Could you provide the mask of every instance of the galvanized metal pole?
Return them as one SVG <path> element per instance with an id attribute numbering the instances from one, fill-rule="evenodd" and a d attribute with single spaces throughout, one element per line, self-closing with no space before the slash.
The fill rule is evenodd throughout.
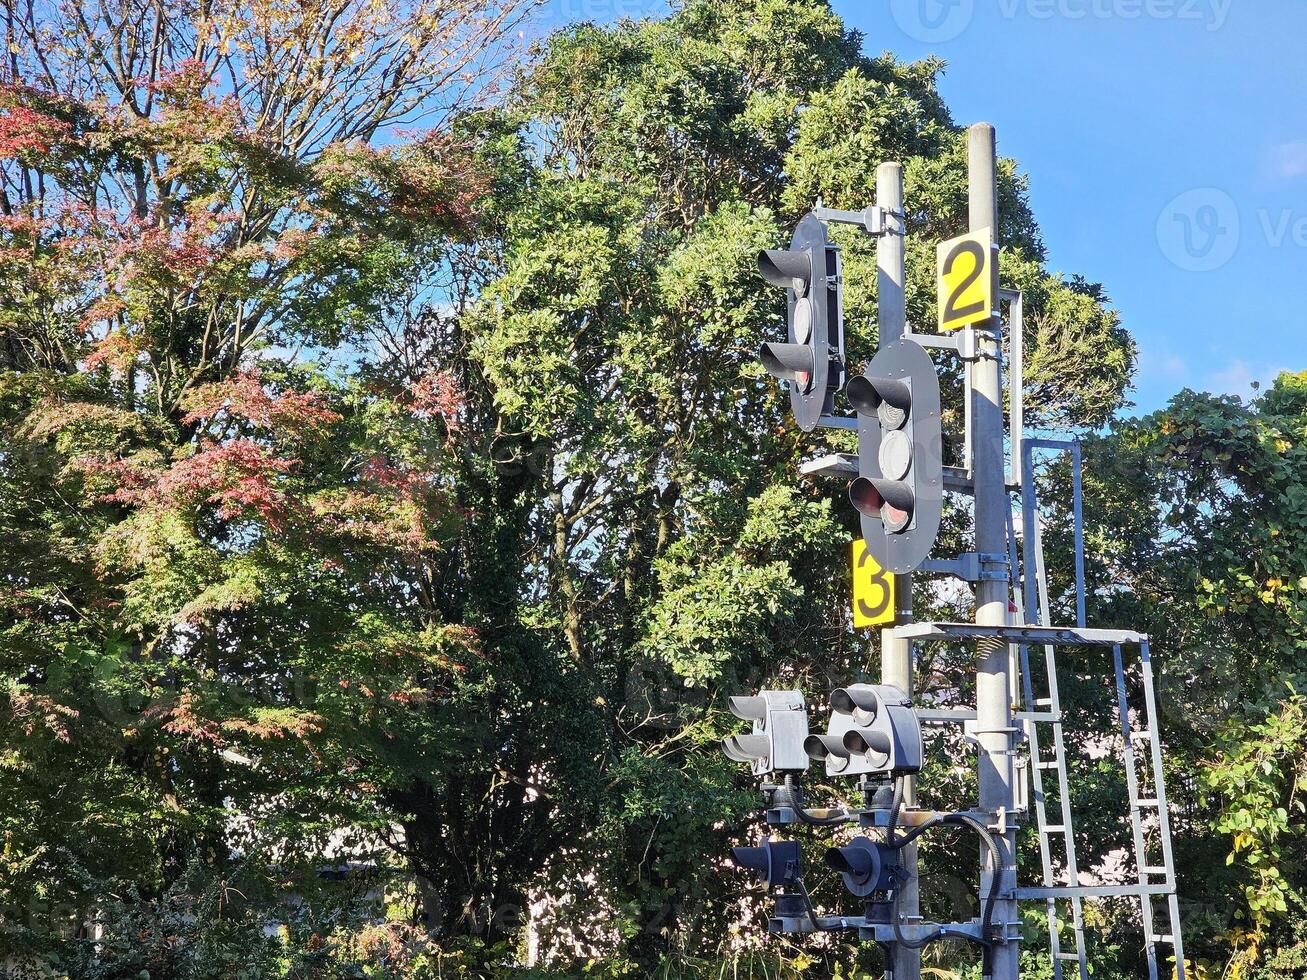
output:
<path id="1" fill-rule="evenodd" d="M 906 331 L 905 266 L 905 241 L 902 215 L 904 211 L 903 172 L 901 163 L 889 162 L 880 164 L 877 174 L 876 202 L 887 214 L 888 233 L 880 236 L 877 242 L 879 343 L 883 344 L 902 338 Z M 881 631 L 881 683 L 897 686 L 912 697 L 914 684 L 913 641 L 897 638 L 890 627 Z M 917 845 L 914 841 L 902 850 L 903 863 L 910 876 L 899 899 L 899 909 L 906 917 L 919 917 L 920 903 L 917 875 Z M 898 945 L 893 964 L 893 980 L 920 980 L 921 952 Z M 896 604 L 896 622 L 901 624 L 912 621 L 912 579 L 911 574 L 895 576 Z M 916 779 L 907 776 L 905 806 L 916 805 Z"/>
<path id="2" fill-rule="evenodd" d="M 1007 831 L 1002 835 L 1003 867 L 994 867 L 988 851 L 982 851 L 980 891 L 982 898 L 988 894 L 994 874 L 1000 876 L 999 896 L 1012 896 L 1015 885 L 1015 829 L 1011 824 L 1015 801 L 1013 756 L 1014 730 L 1009 683 L 1009 652 L 1005 641 L 980 642 L 978 652 L 976 735 L 980 746 L 978 770 L 980 808 L 1002 821 Z M 971 413 L 973 432 L 976 548 L 984 570 L 986 556 L 1007 556 L 1006 521 L 1009 503 L 1005 486 L 1004 427 L 1000 374 L 1000 323 L 996 319 L 977 328 L 977 359 L 971 365 Z M 992 228 L 997 242 L 998 230 L 996 135 L 992 125 L 980 122 L 969 130 L 969 220 L 972 233 Z M 1006 579 L 988 578 L 977 582 L 976 624 L 1000 627 L 1007 624 L 1008 600 Z M 1019 947 L 1016 941 L 994 945 L 991 958 L 993 980 L 1016 980 L 1019 973 Z M 1006 932 L 1006 924 L 1018 920 L 1015 900 L 1001 897 L 996 903 L 991 917 L 995 927 Z M 999 294 L 998 256 L 994 256 L 992 293 L 996 306 Z"/>

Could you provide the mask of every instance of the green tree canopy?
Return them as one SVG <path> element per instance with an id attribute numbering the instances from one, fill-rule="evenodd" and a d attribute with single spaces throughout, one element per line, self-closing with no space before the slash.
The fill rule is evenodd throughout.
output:
<path id="1" fill-rule="evenodd" d="M 865 208 L 882 161 L 906 164 L 909 319 L 934 323 L 934 243 L 966 230 L 966 142 L 935 87 L 944 64 L 873 57 L 822 0 L 687 0 L 665 19 L 570 26 L 531 51 L 498 101 L 476 82 L 522 7 L 461 3 L 81 6 L 67 19 L 37 3 L 13 19 L 13 69 L 0 95 L 0 428 L 2 756 L 0 894 L 16 915 L 4 952 L 73 977 L 408 976 L 491 974 L 535 947 L 550 970 L 643 975 L 670 963 L 690 974 L 761 950 L 762 937 L 722 927 L 756 911 L 721 865 L 730 842 L 754 831 L 755 792 L 718 753 L 725 693 L 774 683 L 820 690 L 877 674 L 877 654 L 848 621 L 846 549 L 858 526 L 841 487 L 799 478 L 803 458 L 850 447 L 848 434 L 801 435 L 755 357 L 761 339 L 780 339 L 781 301 L 755 277 L 757 250 L 778 245 L 812 204 Z M 1094 616 L 1156 633 L 1165 677 L 1183 845 L 1211 906 L 1238 901 L 1240 919 L 1203 921 L 1203 956 L 1296 963 L 1295 756 L 1304 739 L 1295 669 L 1303 606 L 1302 378 L 1285 377 L 1255 405 L 1185 393 L 1163 414 L 1121 422 L 1136 350 L 1101 286 L 1050 270 L 1016 161 L 1000 164 L 1004 279 L 1025 293 L 1029 420 L 1040 427 L 1087 429 Z M 855 367 L 876 350 L 874 245 L 844 228 L 847 329 Z M 819 944 L 784 951 L 790 968 L 842 969 L 851 950 Z M 926 687 L 950 688 L 969 667 L 941 659 L 923 673 Z M 431 133 L 396 132 L 416 111 L 441 110 Z M 1094 675 L 1080 664 L 1076 711 L 1095 707 Z M 959 386 L 946 378 L 948 431 L 961 433 Z M 320 881 L 352 874 L 366 866 L 359 893 Z M 1086 783 L 1110 801 L 1118 789 L 1086 770 Z M 1212 684 L 1229 674 L 1246 685 L 1235 698 Z M 1123 946 L 1116 958 L 1126 976 L 1139 956 Z"/>

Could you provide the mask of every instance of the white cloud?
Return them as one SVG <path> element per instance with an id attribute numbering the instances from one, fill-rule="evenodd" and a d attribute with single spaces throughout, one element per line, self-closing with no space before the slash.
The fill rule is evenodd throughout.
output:
<path id="1" fill-rule="evenodd" d="M 1169 350 L 1160 353 L 1141 345 L 1139 353 L 1138 370 L 1140 377 L 1158 382 L 1179 383 L 1189 375 L 1190 368 L 1184 358 Z"/>
<path id="2" fill-rule="evenodd" d="M 1209 375 L 1206 380 L 1206 387 L 1212 392 L 1218 394 L 1231 394 L 1244 397 L 1254 394 L 1253 383 L 1258 384 L 1262 390 L 1269 386 L 1284 369 L 1265 365 L 1255 368 L 1242 359 L 1237 359 L 1225 368 Z"/>
<path id="3" fill-rule="evenodd" d="M 1283 180 L 1295 180 L 1307 176 L 1307 140 L 1300 140 L 1281 144 L 1271 147 L 1268 156 L 1268 169 L 1272 177 Z"/>

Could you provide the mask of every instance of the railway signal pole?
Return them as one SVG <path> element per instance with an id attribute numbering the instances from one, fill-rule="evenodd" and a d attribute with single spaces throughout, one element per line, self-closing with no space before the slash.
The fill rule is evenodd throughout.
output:
<path id="1" fill-rule="evenodd" d="M 856 682 L 832 692 L 826 730 L 810 731 L 806 699 L 801 691 L 770 691 L 731 700 L 731 710 L 753 728 L 725 740 L 724 751 L 761 781 L 768 829 L 793 831 L 857 827 L 866 834 L 826 851 L 824 860 L 861 904 L 862 914 L 820 915 L 803 877 L 803 849 L 797 841 L 766 837 L 761 847 L 736 849 L 733 857 L 774 895 L 767 928 L 773 933 L 847 932 L 882 947 L 888 980 L 921 980 L 921 948 L 944 939 L 962 940 L 981 950 L 983 980 L 1019 980 L 1021 934 L 1018 901 L 1040 901 L 1046 910 L 1053 977 L 1065 980 L 1067 963 L 1076 962 L 1080 980 L 1090 980 L 1083 902 L 1121 896 L 1138 901 L 1149 978 L 1160 980 L 1158 945 L 1172 946 L 1177 980 L 1186 974 L 1148 637 L 1133 631 L 1086 627 L 1079 441 L 1023 438 L 1023 302 L 1020 290 L 1000 290 L 996 141 L 993 127 L 982 122 L 968 131 L 969 233 L 938 245 L 938 334 L 908 329 L 904 288 L 906 221 L 901 164 L 884 162 L 877 171 L 876 204 L 858 212 L 817 207 L 799 223 L 788 250 L 768 250 L 758 257 L 761 278 L 787 292 L 787 341 L 763 344 L 759 357 L 769 374 L 788 383 L 795 420 L 806 432 L 818 426 L 859 431 L 858 453 L 827 456 L 804 465 L 801 472 L 850 480 L 849 499 L 861 516 L 861 539 L 853 548 L 855 626 L 881 625 L 879 684 Z M 1138 881 L 1109 884 L 1083 882 L 1078 871 L 1066 745 L 1054 649 L 1059 646 L 1112 651 Z M 1052 625 L 1032 455 L 1034 451 L 1071 451 L 1073 461 L 1077 626 Z M 916 840 L 924 834 L 960 829 L 979 836 L 979 916 L 967 922 L 929 923 L 921 917 Z M 877 240 L 879 351 L 863 372 L 846 382 L 840 250 L 826 237 L 829 222 L 860 226 Z M 950 811 L 919 808 L 916 783 L 925 762 L 922 725 L 958 725 L 977 747 L 978 800 Z M 943 641 L 975 652 L 975 708 L 914 705 L 914 644 Z M 926 351 L 948 351 L 965 365 L 967 424 L 962 466 L 943 466 L 938 370 Z M 913 622 L 913 572 L 957 578 L 975 587 L 973 622 Z M 932 558 L 945 491 L 974 498 L 975 550 L 952 558 Z M 803 793 L 811 762 L 819 763 L 827 780 L 856 780 L 857 805 L 809 809 Z M 1042 884 L 1019 887 L 1016 872 L 1017 828 L 1032 823 L 1041 850 Z M 1010 302 L 1012 477 L 1006 462 L 1001 298 Z M 1139 647 L 1138 685 L 1143 704 L 1133 708 L 1123 647 Z M 1043 648 L 1046 697 L 1036 695 L 1029 653 Z M 1050 821 L 1043 772 L 1054 772 L 1062 815 Z M 1148 780 L 1138 774 L 1135 744 L 1147 742 Z M 1021 491 L 1022 525 L 1017 532 L 1010 492 Z M 836 415 L 839 391 L 856 415 Z M 1170 932 L 1157 920 L 1164 900 Z"/>
<path id="2" fill-rule="evenodd" d="M 906 229 L 900 216 L 896 234 L 882 236 L 877 242 L 878 312 L 879 343 L 883 345 L 902 338 L 906 331 L 905 257 L 906 251 Z M 897 686 L 910 700 L 914 695 L 915 664 L 912 642 L 895 636 L 893 624 L 881 630 L 880 664 L 882 684 Z M 878 167 L 875 199 L 889 214 L 904 215 L 904 184 L 902 163 L 886 162 Z M 901 888 L 900 911 L 910 922 L 920 918 L 920 900 L 917 873 L 917 844 L 913 842 L 904 847 L 900 860 L 907 877 Z M 893 951 L 893 975 L 904 980 L 919 980 L 921 965 L 921 950 L 899 945 Z M 911 572 L 895 576 L 896 623 L 912 621 L 913 588 Z M 912 809 L 917 805 L 916 776 L 907 776 L 905 780 L 904 805 Z"/>
<path id="3" fill-rule="evenodd" d="M 1010 695 L 1008 642 L 995 638 L 977 642 L 976 733 L 980 748 L 978 768 L 980 810 L 995 815 L 1007 829 L 1003 835 L 1002 866 L 996 866 L 992 851 L 982 849 L 981 894 L 989 894 L 993 877 L 998 876 L 998 900 L 991 914 L 1001 930 L 1018 919 L 1014 895 L 1016 830 L 1012 821 L 1015 814 L 1015 729 Z M 976 359 L 971 366 L 971 408 L 976 551 L 980 555 L 1004 555 L 1008 552 L 1007 517 L 1010 506 L 1006 488 L 1001 377 L 1000 318 L 997 313 L 976 327 Z M 972 233 L 990 230 L 998 242 L 997 167 L 995 130 L 991 124 L 979 123 L 969 129 L 969 225 Z M 978 626 L 1004 627 L 1008 622 L 1008 582 L 993 578 L 983 578 L 977 583 L 975 621 Z M 991 952 L 992 980 L 1017 980 L 1019 967 L 1019 947 L 1016 942 L 996 943 Z M 999 264 L 996 248 L 991 263 L 991 297 L 999 297 Z"/>

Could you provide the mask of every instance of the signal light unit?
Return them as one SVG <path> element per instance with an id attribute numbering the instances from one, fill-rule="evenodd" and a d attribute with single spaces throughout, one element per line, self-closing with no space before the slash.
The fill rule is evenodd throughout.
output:
<path id="1" fill-rule="evenodd" d="M 834 395 L 844 386 L 845 366 L 839 252 L 828 240 L 825 224 L 814 213 L 803 217 L 793 235 L 789 249 L 761 250 L 757 260 L 758 273 L 768 284 L 787 290 L 787 342 L 762 344 L 759 358 L 770 376 L 789 382 L 792 411 L 801 430 L 812 431 L 824 415 L 833 414 Z"/>
<path id="2" fill-rule="evenodd" d="M 848 497 L 861 516 L 862 533 L 869 552 L 884 569 L 903 575 L 920 566 L 932 550 L 939 531 L 943 505 L 942 436 L 939 385 L 934 365 L 924 348 L 909 338 L 902 338 L 882 347 L 863 375 L 850 380 L 845 393 L 858 414 L 860 475 L 850 486 Z"/>

